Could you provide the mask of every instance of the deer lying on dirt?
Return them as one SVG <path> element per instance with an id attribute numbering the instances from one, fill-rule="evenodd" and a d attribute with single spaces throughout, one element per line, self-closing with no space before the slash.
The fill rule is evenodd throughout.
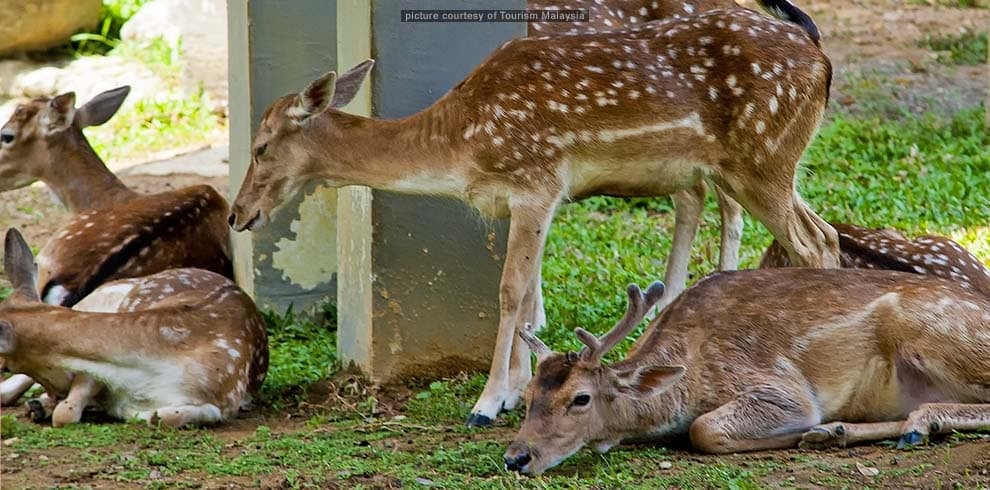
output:
<path id="1" fill-rule="evenodd" d="M 833 223 L 839 238 L 841 264 L 843 268 L 859 268 L 892 270 L 922 274 L 929 274 L 958 282 L 965 287 L 974 289 L 982 294 L 990 296 L 990 270 L 982 262 L 953 240 L 935 235 L 925 235 L 910 240 L 897 231 L 889 229 L 872 229 L 854 225 Z M 790 267 L 791 263 L 782 247 L 775 240 L 763 255 L 759 268 Z"/>
<path id="2" fill-rule="evenodd" d="M 686 291 L 656 318 L 622 361 L 603 366 L 600 358 L 639 323 L 650 300 L 631 286 L 628 314 L 601 340 L 580 329 L 575 332 L 587 347 L 580 353 L 555 354 L 528 329 L 520 334 L 538 357 L 537 372 L 526 393 L 527 414 L 520 431 L 504 455 L 506 468 L 528 474 L 541 474 L 589 443 L 602 453 L 626 438 L 659 439 L 688 436 L 695 449 L 710 453 L 727 453 L 801 446 L 814 448 L 899 437 L 901 446 L 917 444 L 931 435 L 990 426 L 990 298 L 947 279 L 892 271 L 800 269 L 796 268 L 714 273 Z"/>
<path id="3" fill-rule="evenodd" d="M 72 309 L 42 303 L 34 283 L 36 271 L 30 249 L 17 229 L 10 229 L 5 238 L 4 267 L 15 292 L 0 305 L 0 352 L 9 370 L 29 375 L 43 385 L 50 397 L 61 400 L 52 412 L 52 424 L 58 426 L 78 422 L 85 406 L 96 405 L 116 418 L 144 420 L 174 426 L 214 424 L 232 417 L 248 402 L 264 381 L 268 358 L 266 330 L 252 300 L 229 279 L 202 269 L 173 269 L 141 278 L 120 280 L 101 285 Z"/>
<path id="4" fill-rule="evenodd" d="M 684 19 L 675 19 L 607 33 L 515 39 L 505 44 L 431 107 L 401 120 L 377 120 L 341 112 L 373 65 L 370 59 L 337 78 L 333 71 L 314 81 L 300 93 L 282 96 L 268 108 L 253 141 L 252 160 L 229 219 L 234 230 L 255 230 L 269 222 L 269 214 L 310 181 L 324 181 L 334 186 L 365 185 L 384 190 L 462 199 L 489 217 L 511 217 L 507 251 L 500 286 L 500 317 L 495 352 L 488 383 L 467 424 L 488 425 L 500 410 L 516 406 L 531 375 L 528 348 L 514 338 L 517 326 L 534 321 L 539 308 L 540 264 L 549 225 L 559 203 L 594 195 L 657 196 L 693 188 L 706 177 L 746 208 L 779 239 L 795 263 L 816 267 L 839 266 L 836 232 L 804 203 L 795 187 L 796 163 L 816 130 L 826 103 L 832 68 L 817 44 L 817 30 L 807 15 L 784 1 L 766 0 L 770 9 L 796 22 L 779 21 L 742 8 L 712 11 Z"/>
<path id="5" fill-rule="evenodd" d="M 682 0 L 579 0 L 564 2 L 557 0 L 533 0 L 528 2 L 528 9 L 535 10 L 583 9 L 588 10 L 588 20 L 583 22 L 546 22 L 532 21 L 528 23 L 528 35 L 590 34 L 624 28 L 636 27 L 646 22 L 682 17 L 710 10 L 736 7 L 734 0 L 706 0 L 686 2 Z M 657 309 L 661 309 L 671 302 L 685 287 L 689 276 L 688 268 L 692 243 L 696 236 L 705 202 L 708 186 L 704 180 L 699 180 L 694 187 L 677 191 L 671 194 L 675 212 L 675 228 L 664 279 L 665 283 L 672 286 L 657 304 Z M 738 268 L 738 259 L 744 225 L 741 206 L 717 186 L 715 186 L 722 221 L 719 263 L 719 270 L 734 270 Z M 540 309 L 536 315 L 536 325 L 540 326 L 545 318 L 542 308 L 542 298 L 538 298 Z"/>
<path id="6" fill-rule="evenodd" d="M 104 124 L 119 108 L 130 90 L 125 86 L 101 93 L 78 109 L 74 107 L 75 95 L 71 92 L 51 98 L 44 97 L 19 105 L 10 119 L 0 130 L 0 192 L 26 186 L 38 180 L 43 181 L 74 216 L 71 221 L 55 233 L 39 253 L 39 290 L 46 303 L 71 306 L 105 282 L 116 279 L 142 276 L 177 267 L 194 267 L 214 271 L 229 278 L 233 277 L 226 217 L 229 211 L 227 201 L 209 185 L 200 185 L 152 195 L 142 195 L 125 186 L 105 165 L 89 144 L 81 129 Z"/>

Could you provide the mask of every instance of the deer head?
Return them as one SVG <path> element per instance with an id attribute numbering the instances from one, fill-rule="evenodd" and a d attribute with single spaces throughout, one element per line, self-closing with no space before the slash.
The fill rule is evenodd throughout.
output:
<path id="1" fill-rule="evenodd" d="M 307 183 L 318 178 L 315 168 L 317 158 L 323 159 L 326 154 L 316 157 L 305 150 L 307 141 L 315 138 L 324 139 L 330 134 L 330 140 L 320 142 L 329 146 L 327 153 L 334 155 L 333 141 L 336 127 L 351 119 L 338 110 L 348 104 L 356 95 L 362 83 L 374 65 L 374 61 L 369 59 L 361 63 L 339 77 L 333 70 L 310 83 L 302 92 L 281 97 L 268 108 L 253 139 L 251 163 L 234 203 L 228 221 L 236 231 L 257 229 L 265 225 L 273 212 Z M 324 167 L 335 162 L 321 161 Z"/>
<path id="2" fill-rule="evenodd" d="M 528 327 L 519 334 L 538 358 L 537 372 L 526 391 L 526 417 L 518 434 L 505 453 L 504 458 L 507 469 L 527 474 L 538 474 L 556 465 L 588 443 L 594 443 L 597 449 L 606 449 L 617 443 L 622 434 L 615 434 L 608 424 L 624 399 L 645 399 L 660 394 L 681 378 L 685 369 L 680 366 L 643 366 L 627 369 L 601 364 L 601 358 L 631 332 L 663 294 L 663 284 L 657 281 L 644 294 L 635 284 L 628 287 L 629 302 L 625 316 L 606 334 L 599 339 L 580 327 L 574 332 L 586 346 L 580 353 L 553 353 Z"/>
<path id="3" fill-rule="evenodd" d="M 81 130 L 86 127 L 102 125 L 117 112 L 130 90 L 130 86 L 122 86 L 99 94 L 81 107 L 75 108 L 75 92 L 68 92 L 51 98 L 41 97 L 20 105 L 0 131 L 0 192 L 27 186 L 38 180 L 45 180 L 48 175 L 56 171 L 65 152 L 80 146 L 92 152 Z"/>

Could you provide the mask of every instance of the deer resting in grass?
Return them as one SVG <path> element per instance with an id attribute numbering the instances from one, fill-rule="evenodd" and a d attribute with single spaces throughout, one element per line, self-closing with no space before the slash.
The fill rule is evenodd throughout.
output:
<path id="1" fill-rule="evenodd" d="M 28 375 L 43 385 L 50 397 L 59 400 L 52 414 L 52 424 L 58 426 L 78 422 L 84 409 L 91 404 L 120 419 L 137 419 L 177 426 L 214 424 L 233 417 L 249 402 L 264 380 L 268 361 L 267 339 L 264 324 L 251 299 L 230 280 L 213 272 L 197 269 L 173 269 L 141 278 L 119 280 L 101 285 L 72 309 L 42 303 L 35 285 L 35 268 L 31 251 L 19 232 L 11 228 L 5 238 L 4 266 L 14 291 L 0 306 L 0 352 L 9 370 Z"/>
<path id="2" fill-rule="evenodd" d="M 39 180 L 45 183 L 56 197 L 73 215 L 72 219 L 49 239 L 38 255 L 38 287 L 44 302 L 71 307 L 103 283 L 117 279 L 148 275 L 172 268 L 191 267 L 209 270 L 233 279 L 228 230 L 225 220 L 229 211 L 227 201 L 209 185 L 199 185 L 152 195 L 142 195 L 125 186 L 105 165 L 86 140 L 82 128 L 104 124 L 117 112 L 129 92 L 129 87 L 124 86 L 99 94 L 79 108 L 74 107 L 75 95 L 71 92 L 51 98 L 42 97 L 20 105 L 0 131 L 0 192 L 20 188 Z M 14 376 L 0 384 L 0 404 L 7 405 L 17 400 L 33 383 L 27 376 Z"/>
<path id="3" fill-rule="evenodd" d="M 873 229 L 847 224 L 832 224 L 838 233 L 840 249 L 840 260 L 843 268 L 859 268 L 893 270 L 922 274 L 928 274 L 956 281 L 964 287 L 971 288 L 990 297 L 990 269 L 962 246 L 950 239 L 934 235 L 927 235 L 909 239 L 893 229 Z M 787 267 L 791 264 L 783 248 L 775 240 L 761 258 L 760 268 Z"/>
<path id="4" fill-rule="evenodd" d="M 82 128 L 104 124 L 118 110 L 129 92 L 129 87 L 125 86 L 101 93 L 79 108 L 74 107 L 75 95 L 71 92 L 51 98 L 42 97 L 20 105 L 0 131 L 0 191 L 18 189 L 41 179 L 73 215 L 72 220 L 53 235 L 38 255 L 39 290 L 47 303 L 71 306 L 106 281 L 146 275 L 177 267 L 197 267 L 233 278 L 228 232 L 225 220 L 228 210 L 227 201 L 209 185 L 199 185 L 152 195 L 142 195 L 127 187 L 108 169 L 86 140 Z"/>
<path id="5" fill-rule="evenodd" d="M 579 353 L 555 354 L 527 328 L 521 334 L 538 358 L 537 372 L 526 393 L 527 416 L 504 456 L 507 469 L 538 475 L 588 444 L 602 453 L 625 439 L 689 438 L 694 448 L 707 453 L 727 453 L 801 446 L 815 448 L 900 437 L 900 446 L 918 444 L 931 435 L 990 426 L 990 298 L 956 282 L 932 276 L 878 270 L 790 268 L 715 273 L 686 291 L 656 318 L 622 361 L 605 366 L 600 358 L 634 329 L 655 296 L 644 297 L 635 286 L 629 288 L 630 306 L 626 316 L 601 340 L 578 328 L 576 334 L 587 347 Z"/>
<path id="6" fill-rule="evenodd" d="M 817 45 L 817 29 L 805 14 L 788 3 L 768 0 L 773 9 L 795 22 L 776 20 L 742 8 L 719 10 L 607 33 L 515 39 L 505 44 L 432 106 L 402 120 L 378 120 L 344 113 L 338 110 L 351 100 L 373 64 L 370 59 L 338 77 L 333 71 L 314 81 L 300 93 L 280 97 L 267 110 L 253 140 L 252 160 L 231 212 L 230 223 L 236 231 L 257 229 L 269 221 L 269 214 L 310 181 L 323 181 L 335 186 L 364 185 L 389 191 L 450 197 L 466 201 L 487 216 L 511 218 L 508 245 L 499 291 L 500 317 L 495 351 L 488 382 L 467 423 L 487 426 L 500 410 L 517 405 L 531 374 L 528 347 L 516 339 L 517 326 L 542 320 L 540 265 L 548 228 L 558 204 L 593 195 L 660 196 L 695 187 L 700 180 L 708 178 L 765 224 L 797 264 L 818 267 L 839 266 L 836 232 L 804 203 L 794 186 L 797 162 L 817 128 L 826 103 L 831 71 L 829 61 Z"/>

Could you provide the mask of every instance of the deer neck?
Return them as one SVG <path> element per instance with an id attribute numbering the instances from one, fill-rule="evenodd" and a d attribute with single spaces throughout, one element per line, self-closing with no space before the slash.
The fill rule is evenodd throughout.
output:
<path id="1" fill-rule="evenodd" d="M 340 113 L 335 113 L 332 132 L 334 141 L 347 142 L 340 145 L 327 145 L 324 140 L 314 141 L 316 161 L 334 163 L 318 170 L 318 177 L 342 185 L 362 185 L 382 190 L 411 194 L 457 197 L 463 197 L 466 184 L 465 174 L 469 158 L 462 141 L 454 137 L 461 118 L 455 111 L 435 106 L 407 118 L 391 120 L 375 119 Z"/>
<path id="2" fill-rule="evenodd" d="M 40 179 L 47 184 L 62 204 L 73 213 L 106 207 L 113 204 L 127 201 L 138 194 L 131 190 L 110 171 L 89 144 L 79 129 L 72 128 L 67 131 L 69 137 L 60 139 L 50 146 L 50 160 L 47 172 Z"/>

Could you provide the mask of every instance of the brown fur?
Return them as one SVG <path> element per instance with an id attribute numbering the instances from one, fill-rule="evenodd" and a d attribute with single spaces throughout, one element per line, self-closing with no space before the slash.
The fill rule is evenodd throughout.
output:
<path id="1" fill-rule="evenodd" d="M 629 27 L 652 21 L 686 17 L 705 11 L 738 6 L 733 0 L 610 0 L 606 2 L 597 2 L 593 0 L 530 0 L 527 7 L 531 10 L 546 10 L 550 8 L 581 10 L 587 10 L 589 19 L 585 22 L 545 22 L 533 21 L 528 23 L 528 32 L 530 36 L 543 35 L 590 33 L 600 31 L 607 31 Z"/>
<path id="2" fill-rule="evenodd" d="M 175 267 L 198 267 L 233 278 L 226 219 L 228 204 L 220 194 L 208 186 L 196 186 L 148 196 L 141 195 L 128 188 L 108 169 L 88 143 L 82 131 L 85 125 L 101 124 L 111 117 L 127 94 L 126 87 L 105 92 L 78 109 L 73 109 L 74 95 L 70 93 L 53 98 L 41 97 L 19 106 L 1 131 L 14 135 L 14 141 L 0 146 L 0 190 L 11 190 L 40 180 L 46 183 L 75 216 L 51 238 L 39 255 L 39 287 L 45 300 L 70 307 L 105 281 L 151 274 Z M 55 294 L 51 292 L 57 287 L 62 289 Z"/>
<path id="3" fill-rule="evenodd" d="M 990 270 L 978 259 L 957 243 L 945 237 L 930 235 L 909 239 L 895 230 L 867 228 L 849 224 L 833 224 L 839 236 L 841 266 L 845 268 L 883 269 L 922 274 L 928 274 L 957 281 L 965 287 L 971 288 L 990 296 Z M 775 240 L 766 251 L 761 260 L 759 268 L 790 267 L 791 263 L 784 249 Z"/>
<path id="4" fill-rule="evenodd" d="M 251 299 L 230 280 L 212 272 L 196 269 L 174 269 L 145 277 L 111 282 L 102 286 L 72 309 L 40 303 L 35 292 L 24 292 L 33 285 L 11 276 L 18 290 L 0 305 L 0 346 L 7 369 L 33 377 L 55 399 L 71 398 L 72 408 L 61 410 L 70 419 L 55 419 L 56 425 L 77 422 L 82 409 L 92 403 L 120 418 L 136 417 L 151 421 L 158 419 L 171 425 L 214 423 L 234 416 L 260 387 L 268 367 L 267 339 L 264 324 Z M 186 415 L 186 407 L 215 406 L 220 419 Z M 15 243 L 8 239 L 6 265 L 19 263 L 10 245 Z M 97 383 L 97 388 L 75 381 L 84 377 Z M 72 396 L 73 389 L 85 390 L 87 396 Z M 183 400 L 179 407 L 170 406 L 177 400 Z"/>

